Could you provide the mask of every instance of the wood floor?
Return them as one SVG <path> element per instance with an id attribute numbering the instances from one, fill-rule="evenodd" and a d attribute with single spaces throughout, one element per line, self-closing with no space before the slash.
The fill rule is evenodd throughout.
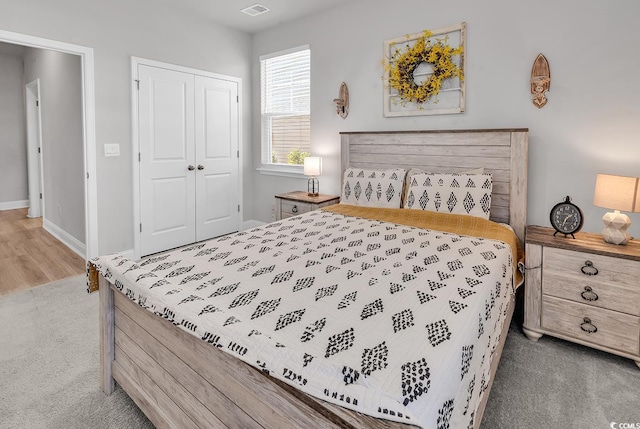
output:
<path id="1" fill-rule="evenodd" d="M 57 240 L 42 227 L 42 218 L 31 219 L 26 217 L 27 209 L 0 211 L 0 296 L 37 286 L 83 273 L 85 272 L 85 260 L 79 256 Z"/>

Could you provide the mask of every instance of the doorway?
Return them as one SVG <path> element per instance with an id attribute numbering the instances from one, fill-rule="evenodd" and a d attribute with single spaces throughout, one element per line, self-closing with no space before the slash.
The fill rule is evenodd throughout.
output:
<path id="1" fill-rule="evenodd" d="M 41 117 L 39 105 L 40 95 L 40 83 L 38 78 L 26 84 L 25 98 L 27 138 L 27 159 L 29 202 L 29 209 L 27 215 L 30 218 L 44 217 L 43 180 L 41 149 L 42 136 L 41 131 Z"/>
<path id="2" fill-rule="evenodd" d="M 85 197 L 84 202 L 85 231 L 84 256 L 85 260 L 98 256 L 98 229 L 97 206 L 96 146 L 95 137 L 95 107 L 94 84 L 94 66 L 93 49 L 85 47 L 27 35 L 0 30 L 0 42 L 29 47 L 43 49 L 76 55 L 80 57 L 81 67 L 83 142 L 83 166 L 85 179 L 84 188 Z"/>

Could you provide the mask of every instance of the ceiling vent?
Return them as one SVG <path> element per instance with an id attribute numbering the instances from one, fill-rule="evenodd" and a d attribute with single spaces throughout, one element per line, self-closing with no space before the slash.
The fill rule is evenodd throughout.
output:
<path id="1" fill-rule="evenodd" d="M 262 5 L 258 4 L 255 4 L 240 11 L 244 13 L 251 16 L 256 16 L 270 11 L 270 9 Z"/>

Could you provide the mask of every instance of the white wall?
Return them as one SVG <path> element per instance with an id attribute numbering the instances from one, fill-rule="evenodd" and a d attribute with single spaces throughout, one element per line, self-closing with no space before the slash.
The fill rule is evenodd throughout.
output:
<path id="1" fill-rule="evenodd" d="M 205 16 L 189 12 L 187 5 L 154 0 L 112 0 L 108 1 L 58 0 L 54 2 L 46 0 L 0 0 L 0 29 L 94 48 L 95 65 L 96 123 L 99 223 L 98 236 L 99 254 L 133 249 L 132 141 L 131 136 L 131 55 L 238 77 L 243 80 L 244 125 L 242 150 L 245 167 L 245 183 L 250 185 L 252 178 L 250 140 L 250 35 L 210 23 Z M 121 156 L 104 158 L 103 144 L 119 142 Z M 245 219 L 251 218 L 252 188 L 245 185 L 244 198 Z"/>
<path id="2" fill-rule="evenodd" d="M 26 48 L 24 55 L 24 81 L 29 82 L 40 78 L 40 101 L 44 196 L 44 218 L 75 238 L 81 243 L 85 244 L 85 211 L 83 125 L 82 98 L 82 79 L 81 60 L 79 56 L 42 49 Z"/>
<path id="3" fill-rule="evenodd" d="M 21 56 L 0 54 L 0 187 L 0 203 L 17 203 L 28 199 L 27 162 L 27 154 L 24 99 L 23 60 Z"/>
<path id="4" fill-rule="evenodd" d="M 528 224 L 549 225 L 549 209 L 568 194 L 583 209 L 586 219 L 584 230 L 598 232 L 602 229 L 601 217 L 607 210 L 592 206 L 596 173 L 640 176 L 640 80 L 635 77 L 640 67 L 640 33 L 636 30 L 640 4 L 637 0 L 598 1 L 594 0 L 541 0 L 533 4 L 503 0 L 451 0 L 444 2 L 413 0 L 390 2 L 383 0 L 365 0 L 349 3 L 337 9 L 257 34 L 253 38 L 253 148 L 255 167 L 260 164 L 259 55 L 305 44 L 311 45 L 311 72 L 312 154 L 323 156 L 324 173 L 320 178 L 321 193 L 339 193 L 339 131 L 498 128 L 525 127 L 530 128 Z M 463 21 L 467 22 L 467 112 L 463 114 L 396 118 L 384 118 L 382 108 L 382 73 L 383 41 L 426 29 L 449 26 Z M 255 219 L 269 221 L 274 193 L 306 189 L 306 180 L 259 175 L 254 175 Z M 542 110 L 532 106 L 529 81 L 532 64 L 538 53 L 544 53 L 550 64 L 552 81 L 547 104 Z M 346 121 L 336 115 L 333 101 L 343 80 L 348 84 L 350 92 L 350 112 Z M 640 237 L 640 214 L 633 214 L 631 234 Z"/>
<path id="5" fill-rule="evenodd" d="M 586 213 L 585 231 L 601 231 L 601 216 L 607 211 L 591 205 L 596 172 L 640 176 L 640 124 L 638 120 L 640 84 L 633 73 L 640 67 L 640 57 L 635 55 L 640 37 L 634 26 L 640 7 L 636 0 L 618 0 L 614 2 L 567 0 L 560 2 L 545 0 L 536 3 L 534 10 L 524 4 L 505 0 L 451 0 L 444 4 L 421 0 L 407 0 L 392 3 L 381 0 L 351 2 L 342 7 L 252 36 L 208 22 L 206 16 L 191 13 L 187 7 L 171 7 L 169 2 L 151 0 L 95 2 L 76 0 L 0 0 L 0 29 L 92 47 L 95 55 L 97 153 L 100 254 L 133 248 L 130 56 L 138 56 L 243 78 L 243 115 L 244 219 L 269 220 L 274 193 L 306 188 L 306 180 L 259 175 L 255 170 L 260 158 L 258 59 L 259 55 L 309 43 L 312 50 L 312 131 L 313 153 L 324 157 L 324 175 L 320 178 L 321 192 L 339 193 L 339 131 L 527 127 L 530 131 L 529 223 L 547 225 L 549 208 L 568 194 Z M 425 29 L 467 21 L 467 114 L 411 118 L 382 118 L 382 41 Z M 531 104 L 528 83 L 532 62 L 540 51 L 550 60 L 552 79 L 548 105 L 539 110 Z M 343 80 L 349 85 L 351 109 L 346 121 L 335 114 L 334 99 Z M 120 143 L 121 157 L 104 158 L 102 147 L 106 143 Z M 640 215 L 633 215 L 631 233 L 640 237 Z"/>

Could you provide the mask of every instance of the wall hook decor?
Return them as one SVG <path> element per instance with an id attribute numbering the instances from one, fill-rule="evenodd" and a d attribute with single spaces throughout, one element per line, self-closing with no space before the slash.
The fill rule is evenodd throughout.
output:
<path id="1" fill-rule="evenodd" d="M 349 112 L 349 95 L 348 88 L 345 82 L 342 82 L 339 92 L 339 97 L 333 100 L 336 104 L 336 108 L 337 114 L 341 116 L 343 119 L 347 117 Z"/>
<path id="2" fill-rule="evenodd" d="M 544 55 L 539 54 L 536 58 L 532 67 L 530 85 L 531 83 L 531 92 L 533 95 L 533 104 L 539 108 L 543 107 L 547 102 L 545 94 L 550 89 L 550 71 L 548 62 Z"/>

